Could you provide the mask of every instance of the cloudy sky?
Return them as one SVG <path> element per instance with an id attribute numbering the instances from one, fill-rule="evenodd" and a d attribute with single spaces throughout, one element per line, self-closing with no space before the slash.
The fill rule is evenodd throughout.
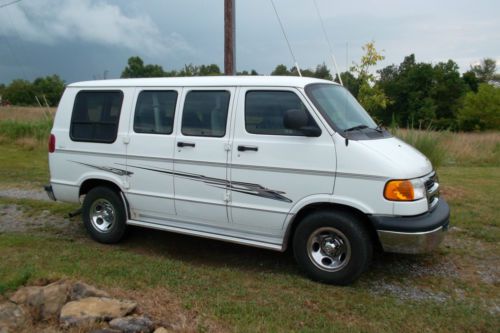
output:
<path id="1" fill-rule="evenodd" d="M 7 83 L 16 78 L 32 79 L 39 76 L 58 74 L 68 82 L 86 80 L 106 75 L 111 78 L 119 77 L 129 57 L 135 55 L 141 56 L 148 63 L 161 64 L 166 70 L 178 69 L 187 63 L 200 64 L 216 63 L 223 69 L 223 0 L 24 0 L 8 6 L 14 0 L 0 0 L 0 82 Z M 418 61 L 433 62 L 455 60 L 464 72 L 472 64 L 485 57 L 496 58 L 500 66 L 500 1 L 496 0 L 356 0 L 350 1 L 316 0 L 341 71 L 361 57 L 361 45 L 373 40 L 387 58 L 379 67 L 403 61 L 404 56 L 415 53 Z M 282 63 L 290 67 L 294 64 L 269 0 L 236 0 L 236 24 L 237 70 L 254 69 L 263 74 L 269 74 L 276 65 Z M 321 29 L 313 0 L 274 0 L 297 60 L 301 68 L 314 67 L 324 61 L 330 66 L 329 48 Z"/>

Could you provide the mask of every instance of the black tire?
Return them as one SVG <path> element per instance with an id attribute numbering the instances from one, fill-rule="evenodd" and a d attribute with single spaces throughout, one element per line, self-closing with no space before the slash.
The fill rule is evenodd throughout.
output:
<path id="1" fill-rule="evenodd" d="M 107 187 L 96 187 L 90 190 L 85 197 L 82 207 L 82 217 L 85 227 L 92 238 L 101 243 L 111 244 L 119 242 L 124 236 L 126 228 L 126 214 L 124 205 L 118 193 Z"/>
<path id="2" fill-rule="evenodd" d="M 372 242 L 368 232 L 362 225 L 363 221 L 359 221 L 352 215 L 346 212 L 328 211 L 318 211 L 307 216 L 301 221 L 294 233 L 293 244 L 294 256 L 300 268 L 312 279 L 320 282 L 338 285 L 348 285 L 355 281 L 368 267 L 371 261 L 373 250 Z"/>

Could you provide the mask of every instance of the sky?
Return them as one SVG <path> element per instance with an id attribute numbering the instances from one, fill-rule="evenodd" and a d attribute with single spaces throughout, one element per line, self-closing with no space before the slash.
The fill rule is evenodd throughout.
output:
<path id="1" fill-rule="evenodd" d="M 185 64 L 218 64 L 223 71 L 223 0 L 25 0 L 3 7 L 14 0 L 0 0 L 0 83 L 8 83 L 17 78 L 32 80 L 37 77 L 58 73 L 67 83 L 105 77 L 114 78 L 119 77 L 130 56 L 140 56 L 146 63 L 159 64 L 166 70 L 179 69 Z M 495 58 L 500 68 L 500 0 L 422 0 L 418 1 L 396 0 L 355 0 L 351 1 L 315 0 L 321 13 L 327 35 L 340 71 L 359 61 L 364 43 L 374 41 L 377 49 L 387 58 L 376 67 L 382 68 L 388 65 L 401 63 L 405 56 L 415 53 L 417 61 L 436 63 L 453 59 L 463 72 L 484 58 Z M 255 69 L 261 74 L 268 74 L 280 63 L 292 68 L 294 63 L 279 25 L 270 0 L 236 0 L 236 67 L 238 71 Z M 332 67 L 330 49 L 323 33 L 313 0 L 274 0 L 292 49 L 300 68 L 312 68 L 323 62 Z"/>

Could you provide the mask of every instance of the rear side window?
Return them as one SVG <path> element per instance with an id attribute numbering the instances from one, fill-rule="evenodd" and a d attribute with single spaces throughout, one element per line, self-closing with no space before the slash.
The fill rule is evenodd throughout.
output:
<path id="1" fill-rule="evenodd" d="M 173 130 L 174 117 L 177 98 L 177 91 L 141 91 L 138 97 L 134 118 L 134 132 L 139 133 L 164 134 L 171 134 Z"/>
<path id="2" fill-rule="evenodd" d="M 287 110 L 297 109 L 305 111 L 309 118 L 308 126 L 318 127 L 316 123 L 305 106 L 297 95 L 290 91 L 249 91 L 246 93 L 245 108 L 245 128 L 248 133 L 267 135 L 280 135 L 303 136 L 304 134 L 296 130 L 289 129 L 284 126 L 284 117 Z"/>
<path id="3" fill-rule="evenodd" d="M 72 116 L 70 130 L 70 136 L 73 141 L 108 143 L 112 143 L 116 140 L 121 108 L 123 100 L 123 92 L 119 91 L 80 91 L 77 95 L 75 101 Z"/>
<path id="4" fill-rule="evenodd" d="M 190 136 L 221 137 L 225 136 L 229 102 L 231 94 L 227 91 L 190 91 L 187 95 L 185 100 L 183 113 L 181 130 L 183 135 Z"/>

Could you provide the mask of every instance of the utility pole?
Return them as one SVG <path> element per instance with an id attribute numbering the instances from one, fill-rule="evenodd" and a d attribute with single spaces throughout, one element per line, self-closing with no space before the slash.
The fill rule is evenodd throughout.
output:
<path id="1" fill-rule="evenodd" d="M 236 54 L 235 45 L 235 0 L 224 0 L 224 71 L 225 75 L 236 75 L 236 63 L 235 58 Z"/>

